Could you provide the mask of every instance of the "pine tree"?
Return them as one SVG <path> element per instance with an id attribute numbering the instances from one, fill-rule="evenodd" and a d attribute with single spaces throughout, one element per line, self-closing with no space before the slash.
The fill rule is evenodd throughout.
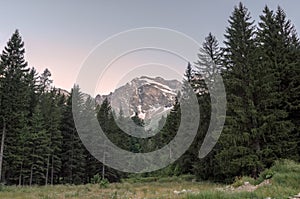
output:
<path id="1" fill-rule="evenodd" d="M 20 129 L 25 126 L 27 121 L 22 118 L 29 116 L 28 115 L 29 97 L 27 92 L 28 90 L 28 82 L 26 82 L 26 77 L 28 73 L 27 63 L 24 58 L 25 49 L 24 48 L 24 43 L 17 29 L 7 44 L 7 45 L 2 53 L 0 63 L 2 72 L 1 77 L 1 102 L 0 113 L 1 117 L 2 141 L 3 139 L 2 146 L 4 147 L 3 154 L 0 154 L 0 169 L 2 174 L 1 179 L 5 180 L 9 183 L 18 181 L 21 157 L 20 156 L 21 151 L 17 144 L 16 140 L 21 132 Z"/>
<path id="2" fill-rule="evenodd" d="M 76 130 L 72 112 L 72 101 L 77 103 L 75 104 L 81 107 L 82 103 L 82 95 L 79 90 L 79 86 L 74 86 L 71 91 L 71 95 L 68 97 L 65 109 L 63 113 L 62 120 L 62 126 L 61 130 L 62 134 L 62 161 L 61 176 L 63 179 L 63 183 L 80 184 L 85 181 L 85 158 L 86 160 L 85 153 L 85 149 Z"/>
<path id="3" fill-rule="evenodd" d="M 29 117 L 32 117 L 34 110 L 39 101 L 39 97 L 38 86 L 37 81 L 38 83 L 38 74 L 35 69 L 36 68 L 31 68 L 28 75 L 27 74 L 28 88 L 28 93 L 30 101 L 29 104 Z"/>
<path id="4" fill-rule="evenodd" d="M 30 167 L 30 174 L 29 185 L 36 184 L 42 185 L 41 184 L 45 182 L 46 175 L 46 171 L 47 159 L 50 153 L 50 148 L 49 146 L 50 138 L 45 127 L 45 122 L 42 114 L 40 105 L 38 104 L 36 107 L 31 120 L 31 125 L 32 123 L 30 137 L 27 144 L 28 144 L 31 150 L 30 155 L 29 153 L 30 163 L 29 161 Z"/>
<path id="5" fill-rule="evenodd" d="M 250 14 L 241 2 L 234 10 L 229 22 L 229 26 L 226 30 L 225 38 L 224 59 L 224 65 L 226 69 L 223 74 L 225 81 L 227 96 L 227 101 L 228 105 L 225 125 L 223 131 L 219 140 L 221 149 L 216 156 L 217 166 L 217 174 L 219 178 L 225 178 L 229 179 L 234 176 L 251 174 L 255 177 L 262 168 L 260 153 L 260 145 L 261 135 L 257 130 L 257 111 L 255 105 L 254 79 L 257 72 L 259 72 L 255 67 L 257 64 L 257 59 L 254 36 L 255 34 L 255 28 L 251 19 Z"/>
<path id="6" fill-rule="evenodd" d="M 222 65 L 222 52 L 217 41 L 216 37 L 209 33 L 204 42 L 198 54 L 198 61 L 194 64 L 196 64 L 195 77 L 192 84 L 195 91 L 196 91 L 200 108 L 200 112 L 201 116 L 200 121 L 200 125 L 197 136 L 193 144 L 193 149 L 194 153 L 198 153 L 201 145 L 207 133 L 210 120 L 216 119 L 218 118 L 211 118 L 212 106 L 215 110 L 217 99 L 214 93 L 210 93 L 216 86 L 216 75 L 221 75 Z M 215 173 L 215 166 L 214 157 L 217 152 L 217 147 L 215 146 L 209 154 L 202 159 L 196 159 L 194 162 L 194 171 L 197 177 L 197 178 L 206 180 L 209 179 L 214 179 Z M 212 140 L 215 142 L 217 140 Z M 217 124 L 217 121 L 214 122 Z"/>
<path id="7" fill-rule="evenodd" d="M 29 124 L 28 126 L 27 123 L 31 123 L 31 121 L 23 115 L 22 118 L 22 124 L 27 124 L 25 125 L 19 129 L 20 134 L 19 132 L 17 139 L 15 143 L 19 146 L 19 155 L 17 155 L 19 160 L 18 165 L 19 163 L 19 172 L 18 185 L 23 185 L 27 183 L 30 171 L 30 169 L 29 165 L 30 159 L 31 149 L 28 143 L 30 142 L 30 139 L 32 135 L 31 129 L 32 129 Z"/>
<path id="8" fill-rule="evenodd" d="M 216 38 L 212 33 L 209 33 L 207 37 L 205 38 L 205 42 L 203 43 L 199 53 L 198 54 L 198 59 L 196 63 L 195 62 L 196 65 L 197 73 L 207 78 L 207 82 L 209 80 L 213 81 L 212 77 L 213 78 L 215 74 L 220 74 L 222 67 L 222 51 Z"/>
<path id="9" fill-rule="evenodd" d="M 91 140 L 91 143 L 93 139 L 90 135 L 90 129 L 94 127 L 91 126 L 93 125 L 92 122 L 96 116 L 96 110 L 95 101 L 89 96 L 85 101 L 83 109 L 84 109 L 83 113 L 86 115 L 82 116 L 84 115 L 80 116 L 85 119 L 82 120 L 87 122 L 82 128 L 81 132 L 84 132 L 85 136 L 90 137 L 88 140 Z M 100 173 L 101 173 L 101 169 L 102 167 L 101 162 L 94 157 L 88 150 L 85 150 L 86 163 L 85 172 L 86 179 L 85 183 L 91 183 L 91 179 L 96 175 Z"/>
<path id="10" fill-rule="evenodd" d="M 61 167 L 61 160 L 59 156 L 62 150 L 61 148 L 62 142 L 62 137 L 60 128 L 61 124 L 62 111 L 59 109 L 61 108 L 59 105 L 60 95 L 57 94 L 57 89 L 53 88 L 48 95 L 48 98 L 50 98 L 48 106 L 50 107 L 50 108 L 46 118 L 44 114 L 44 116 L 47 120 L 45 121 L 48 121 L 46 127 L 48 133 L 50 137 L 50 139 L 49 146 L 51 150 L 47 161 L 47 167 L 46 184 L 48 183 L 48 179 L 50 179 L 50 183 L 52 184 L 54 183 L 54 179 L 58 180 L 58 175 L 60 171 Z"/>
<path id="11" fill-rule="evenodd" d="M 97 110 L 97 118 L 100 125 L 103 131 L 110 141 L 111 141 L 116 145 L 120 147 L 121 142 L 125 143 L 129 143 L 129 141 L 124 141 L 129 139 L 128 138 L 125 134 L 125 137 L 123 133 L 118 127 L 114 119 L 114 117 L 113 112 L 112 112 L 110 103 L 107 98 L 102 102 L 102 104 L 101 105 L 97 107 L 96 112 Z M 105 160 L 110 157 L 110 153 L 109 155 L 106 151 L 106 147 L 108 147 L 104 141 L 105 148 L 104 146 L 104 148 L 103 157 L 101 161 L 101 169 L 102 169 L 101 173 L 102 179 L 107 179 L 112 182 L 121 180 L 120 179 L 121 173 L 109 167 L 105 166 Z M 125 150 L 129 149 L 130 150 L 131 145 L 126 147 L 130 147 Z"/>
<path id="12" fill-rule="evenodd" d="M 39 79 L 39 88 L 41 93 L 47 92 L 50 91 L 50 90 L 52 86 L 53 80 L 49 78 L 51 78 L 51 72 L 46 68 L 40 76 Z"/>
<path id="13" fill-rule="evenodd" d="M 142 150 L 142 146 L 141 141 L 143 140 L 132 136 L 131 135 L 130 142 L 130 151 L 136 153 L 140 153 Z M 144 121 L 138 117 L 137 111 L 135 114 L 131 119 L 133 121 L 133 125 L 131 126 L 130 131 L 137 133 L 139 131 L 139 127 L 143 127 L 144 125 Z"/>
<path id="14" fill-rule="evenodd" d="M 287 20 L 284 12 L 279 6 L 276 13 L 275 13 L 266 6 L 260 18 L 258 37 L 259 48 L 261 56 L 260 67 L 260 73 L 265 75 L 264 79 L 268 84 L 260 82 L 265 85 L 264 91 L 260 90 L 264 95 L 261 96 L 261 100 L 259 108 L 262 116 L 261 123 L 261 131 L 264 132 L 264 141 L 262 151 L 263 160 L 267 167 L 271 166 L 276 158 L 285 158 L 298 159 L 299 155 L 297 151 L 297 140 L 299 136 L 299 132 L 296 127 L 298 121 L 296 111 L 300 107 L 295 100 L 299 94 L 299 90 L 297 93 L 297 86 L 299 89 L 299 69 L 297 73 L 297 67 L 299 67 L 299 44 L 294 27 L 289 20 Z"/>

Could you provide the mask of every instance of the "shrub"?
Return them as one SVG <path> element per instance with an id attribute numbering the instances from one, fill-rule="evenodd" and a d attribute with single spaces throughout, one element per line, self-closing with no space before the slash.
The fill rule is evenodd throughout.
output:
<path id="1" fill-rule="evenodd" d="M 109 181 L 105 178 L 101 180 L 99 184 L 100 188 L 107 188 L 109 184 Z"/>
<path id="2" fill-rule="evenodd" d="M 101 182 L 101 178 L 99 174 L 98 173 L 92 177 L 91 182 L 93 184 L 99 184 Z"/>
<path id="3" fill-rule="evenodd" d="M 241 177 L 235 177 L 235 179 L 232 185 L 234 188 L 238 187 L 243 185 L 244 183 Z"/>
<path id="4" fill-rule="evenodd" d="M 104 178 L 103 180 L 97 172 L 96 176 L 95 174 L 91 180 L 91 183 L 94 184 L 99 184 L 100 188 L 107 188 L 109 183 L 108 179 Z"/>

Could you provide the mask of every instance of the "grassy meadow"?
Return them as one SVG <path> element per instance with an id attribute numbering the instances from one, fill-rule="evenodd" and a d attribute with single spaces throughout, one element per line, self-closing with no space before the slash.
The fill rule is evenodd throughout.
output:
<path id="1" fill-rule="evenodd" d="M 68 198 L 73 199 L 111 199 L 122 198 L 141 199 L 145 198 L 158 199 L 168 198 L 205 199 L 220 199 L 251 198 L 287 198 L 295 195 L 300 192 L 300 164 L 292 161 L 285 160 L 279 161 L 271 168 L 262 172 L 258 179 L 254 179 L 247 177 L 238 178 L 232 185 L 228 185 L 205 182 L 196 182 L 191 180 L 190 176 L 171 177 L 163 178 L 130 178 L 120 183 L 102 184 L 72 185 L 38 186 L 27 187 L 9 186 L 0 186 L 0 199 L 63 199 Z M 267 179 L 268 183 L 259 187 L 252 192 L 243 187 L 244 183 L 247 182 L 254 186 L 266 181 Z"/>

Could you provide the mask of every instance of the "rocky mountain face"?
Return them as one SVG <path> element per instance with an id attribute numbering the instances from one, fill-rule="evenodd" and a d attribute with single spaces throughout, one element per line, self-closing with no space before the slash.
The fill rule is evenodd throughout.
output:
<path id="1" fill-rule="evenodd" d="M 177 80 L 166 80 L 160 77 L 153 78 L 144 76 L 136 78 L 124 85 L 120 87 L 113 92 L 108 95 L 96 95 L 96 103 L 101 104 L 106 97 L 109 100 L 113 109 L 118 116 L 121 109 L 125 117 L 131 117 L 137 114 L 142 119 L 144 119 L 146 125 L 153 126 L 153 122 L 156 123 L 162 116 L 167 114 L 173 106 L 176 97 L 178 92 L 181 88 L 182 84 Z"/>

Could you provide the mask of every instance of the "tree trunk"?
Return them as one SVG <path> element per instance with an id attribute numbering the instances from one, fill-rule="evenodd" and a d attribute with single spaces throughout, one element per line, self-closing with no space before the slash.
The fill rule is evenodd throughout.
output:
<path id="1" fill-rule="evenodd" d="M 22 179 L 23 165 L 23 161 L 22 161 L 20 170 L 19 181 L 19 186 L 23 185 L 22 184 Z"/>
<path id="2" fill-rule="evenodd" d="M 53 157 L 52 155 L 51 164 L 51 185 L 53 185 L 54 169 L 53 158 Z"/>
<path id="3" fill-rule="evenodd" d="M 2 137 L 1 142 L 0 157 L 0 183 L 2 179 L 2 170 L 4 150 L 4 145 L 6 130 L 6 125 L 4 117 L 3 119 L 3 124 Z"/>
<path id="4" fill-rule="evenodd" d="M 45 180 L 45 184 L 47 187 L 48 182 L 49 168 L 49 166 L 50 162 L 49 164 L 50 159 L 50 155 L 48 155 L 47 162 L 46 175 Z"/>
<path id="5" fill-rule="evenodd" d="M 105 162 L 105 152 L 103 156 L 104 156 L 103 158 L 102 169 L 102 181 L 104 179 L 105 175 L 105 165 L 104 164 Z"/>
<path id="6" fill-rule="evenodd" d="M 104 180 L 105 176 L 105 160 L 106 146 L 106 142 L 105 140 L 104 145 L 103 159 L 102 164 L 102 180 Z"/>
<path id="7" fill-rule="evenodd" d="M 30 176 L 30 180 L 29 184 L 31 187 L 32 183 L 33 171 L 33 164 L 31 167 Z"/>
<path id="8" fill-rule="evenodd" d="M 73 167 L 74 153 L 74 138 L 75 134 L 74 136 L 74 131 L 72 131 L 72 139 L 71 154 L 71 163 L 70 167 L 71 165 L 70 170 L 71 175 L 69 177 L 69 183 L 74 183 L 73 174 Z"/>

